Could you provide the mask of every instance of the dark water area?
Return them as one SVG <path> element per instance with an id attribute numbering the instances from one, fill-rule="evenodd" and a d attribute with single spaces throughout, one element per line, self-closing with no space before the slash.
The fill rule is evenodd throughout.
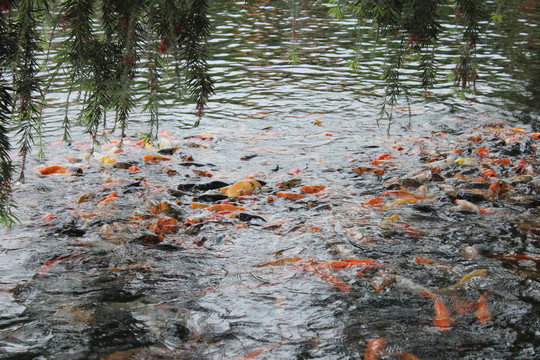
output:
<path id="1" fill-rule="evenodd" d="M 91 140 L 76 128 L 70 145 L 59 142 L 67 95 L 59 88 L 50 90 L 50 106 L 45 113 L 45 160 L 30 159 L 26 183 L 14 186 L 19 222 L 12 230 L 0 230 L 0 359 L 536 359 L 540 352 L 540 254 L 539 181 L 538 34 L 540 4 L 536 1 L 506 1 L 510 15 L 500 26 L 489 25 L 485 42 L 479 45 L 478 94 L 455 95 L 446 76 L 453 73 L 451 38 L 441 40 L 441 76 L 431 96 L 413 95 L 410 120 L 405 105 L 396 107 L 389 135 L 384 121 L 376 122 L 384 90 L 379 78 L 385 55 L 381 50 L 371 53 L 372 38 L 365 37 L 365 49 L 355 50 L 354 41 L 357 31 L 353 20 L 319 19 L 328 11 L 309 2 L 297 2 L 295 44 L 291 32 L 293 10 L 287 1 L 262 2 L 252 9 L 238 2 L 216 2 L 211 62 L 217 91 L 199 128 L 185 129 L 195 121 L 192 105 L 173 103 L 163 110 L 159 143 L 147 147 L 138 140 L 148 114 L 136 113 L 121 152 L 117 147 L 118 133 L 110 134 L 90 157 Z M 357 50 L 365 58 L 356 72 L 347 67 L 347 61 Z M 242 183 L 244 195 L 219 189 L 246 179 L 258 182 Z M 297 46 L 302 62 L 293 66 L 286 60 L 291 46 Z M 70 172 L 43 175 L 38 171 L 57 164 Z"/>

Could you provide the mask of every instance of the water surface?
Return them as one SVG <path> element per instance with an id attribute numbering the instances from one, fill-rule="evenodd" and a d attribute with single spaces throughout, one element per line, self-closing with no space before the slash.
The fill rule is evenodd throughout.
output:
<path id="1" fill-rule="evenodd" d="M 162 147 L 179 147 L 170 160 L 154 164 L 143 161 L 143 155 L 156 154 L 159 148 L 136 145 L 148 114 L 136 112 L 122 153 L 113 153 L 116 144 L 106 144 L 87 159 L 91 140 L 75 128 L 71 144 L 58 144 L 66 94 L 60 89 L 51 89 L 51 106 L 46 112 L 46 160 L 30 159 L 26 183 L 16 185 L 14 195 L 21 224 L 0 234 L 0 359 L 350 359 L 363 358 L 371 339 L 384 338 L 387 344 L 381 358 L 396 359 L 412 354 L 421 359 L 531 359 L 538 356 L 540 323 L 538 261 L 538 141 L 528 135 L 539 130 L 536 82 L 538 75 L 538 8 L 535 2 L 522 2 L 501 26 L 488 26 L 485 42 L 479 48 L 478 93 L 464 100 L 455 95 L 445 74 L 452 73 L 450 38 L 441 40 L 441 59 L 447 58 L 432 96 L 412 95 L 412 119 L 404 105 L 394 109 L 394 121 L 387 136 L 386 123 L 377 117 L 384 90 L 378 78 L 385 60 L 382 49 L 371 56 L 372 38 L 365 38 L 364 60 L 356 72 L 347 67 L 348 56 L 355 54 L 356 25 L 350 20 L 319 19 L 327 11 L 308 2 L 298 2 L 295 39 L 302 62 L 292 66 L 286 58 L 292 44 L 292 10 L 288 1 L 263 2 L 256 8 L 245 8 L 240 1 L 216 3 L 211 63 L 217 91 L 199 128 L 183 129 L 195 121 L 192 104 L 176 104 L 163 110 L 160 137 Z M 220 181 L 231 184 L 247 177 L 258 180 L 264 185 L 254 196 L 232 201 L 244 207 L 242 211 L 214 216 L 209 211 L 189 207 L 194 198 L 220 190 L 196 191 L 188 186 Z M 160 239 L 151 231 L 154 220 L 171 216 L 158 206 L 165 201 L 178 206 L 179 228 Z M 324 190 L 295 201 L 277 197 L 278 190 L 300 194 L 299 186 L 284 191 L 275 185 L 296 178 L 304 185 L 324 185 Z M 326 261 L 367 258 L 385 266 L 332 268 Z M 498 180 L 484 174 L 487 166 L 509 185 L 509 192 L 494 198 L 486 188 Z M 61 165 L 72 171 L 82 169 L 82 177 L 69 174 L 41 176 L 35 171 L 45 165 Z M 417 196 L 416 202 L 399 204 L 389 192 L 403 187 Z M 489 212 L 461 211 L 453 201 L 467 197 Z M 103 155 L 140 167 L 136 173 L 102 162 Z M 448 327 L 441 325 L 441 302 L 448 312 Z M 484 297 L 490 316 L 477 313 Z M 491 150 L 486 158 L 475 152 L 483 146 Z M 106 202 L 99 201 L 115 191 L 119 198 Z M 197 175 L 193 169 L 212 173 L 212 178 Z M 472 158 L 472 163 L 456 164 L 457 158 Z M 498 158 L 509 158 L 511 164 L 496 164 Z M 462 279 L 476 269 L 483 271 L 468 279 Z M 88 194 L 88 202 L 77 201 L 82 194 Z M 383 203 L 374 206 L 371 199 L 379 197 Z M 259 265 L 287 258 L 279 264 Z"/>

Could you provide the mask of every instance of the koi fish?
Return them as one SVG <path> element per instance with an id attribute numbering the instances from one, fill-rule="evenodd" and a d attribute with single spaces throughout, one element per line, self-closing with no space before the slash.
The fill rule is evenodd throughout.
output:
<path id="1" fill-rule="evenodd" d="M 506 254 L 501 256 L 502 258 L 514 260 L 525 260 L 540 261 L 540 256 L 531 255 L 515 253 L 509 253 L 511 254 Z"/>
<path id="2" fill-rule="evenodd" d="M 201 176 L 205 177 L 209 177 L 210 178 L 214 176 L 209 172 L 203 170 L 195 169 L 193 170 L 192 170 L 195 174 Z"/>
<path id="3" fill-rule="evenodd" d="M 400 229 L 401 230 L 407 234 L 414 237 L 422 237 L 422 233 L 408 224 L 393 222 L 392 225 L 396 228 Z"/>
<path id="4" fill-rule="evenodd" d="M 274 266 L 280 266 L 291 263 L 298 262 L 302 260 L 306 260 L 305 258 L 299 257 L 290 257 L 288 258 L 283 258 L 273 261 L 268 262 L 261 264 L 256 265 L 255 267 Z"/>
<path id="5" fill-rule="evenodd" d="M 322 278 L 330 283 L 336 288 L 343 291 L 347 292 L 351 292 L 352 290 L 349 286 L 348 284 L 337 278 L 331 275 L 322 272 L 317 269 L 317 268 L 310 264 L 310 265 L 303 266 L 303 270 L 308 271 L 314 273 L 318 275 Z"/>
<path id="6" fill-rule="evenodd" d="M 161 161 L 170 161 L 174 159 L 168 157 L 156 154 L 150 154 L 148 155 L 144 155 L 143 158 L 146 161 L 152 163 L 157 163 Z"/>
<path id="7" fill-rule="evenodd" d="M 434 302 L 434 325 L 442 331 L 449 331 L 452 327 L 453 323 L 453 319 L 450 317 L 450 313 L 444 303 L 438 298 L 434 295 L 426 291 L 421 291 L 419 294 L 431 298 Z"/>
<path id="8" fill-rule="evenodd" d="M 292 179 L 287 181 L 276 183 L 275 186 L 276 187 L 283 189 L 288 189 L 301 184 L 301 179 Z"/>
<path id="9" fill-rule="evenodd" d="M 484 277 L 488 275 L 489 273 L 489 271 L 485 269 L 477 269 L 472 271 L 466 275 L 461 279 L 460 279 L 456 285 L 464 282 L 474 277 Z"/>
<path id="10" fill-rule="evenodd" d="M 98 203 L 104 203 L 112 201 L 118 199 L 117 193 L 115 192 L 113 192 L 113 193 L 99 200 Z"/>
<path id="11" fill-rule="evenodd" d="M 165 233 L 175 231 L 180 227 L 178 224 L 178 220 L 174 218 L 170 218 L 166 217 L 168 218 L 161 218 L 157 220 L 150 226 L 150 230 L 156 234 L 161 233 Z"/>
<path id="12" fill-rule="evenodd" d="M 377 360 L 382 356 L 384 355 L 386 346 L 386 339 L 381 337 L 380 338 L 376 338 L 369 340 L 364 355 L 364 360 Z"/>
<path id="13" fill-rule="evenodd" d="M 37 170 L 41 175 L 47 175 L 59 173 L 64 173 L 71 172 L 65 168 L 61 166 L 55 165 L 51 166 L 50 166 Z"/>
<path id="14" fill-rule="evenodd" d="M 431 259 L 423 257 L 417 256 L 415 258 L 415 262 L 418 264 L 434 264 L 435 262 Z"/>
<path id="15" fill-rule="evenodd" d="M 367 206 L 379 206 L 383 204 L 384 200 L 384 198 L 380 197 L 372 197 L 362 203 L 362 205 Z"/>
<path id="16" fill-rule="evenodd" d="M 55 263 L 60 261 L 67 260 L 75 259 L 80 257 L 84 254 L 80 253 L 79 254 L 71 255 L 72 256 L 65 255 L 49 260 L 42 265 L 38 270 L 38 275 L 41 277 L 45 276 L 50 270 L 50 266 Z"/>
<path id="17" fill-rule="evenodd" d="M 301 172 L 302 170 L 298 168 L 292 168 L 294 169 L 290 169 L 288 172 L 289 175 L 295 175 Z"/>
<path id="18" fill-rule="evenodd" d="M 102 163 L 107 164 L 112 164 L 116 162 L 117 161 L 107 156 L 103 156 L 101 160 Z"/>
<path id="19" fill-rule="evenodd" d="M 461 165 L 475 165 L 477 164 L 477 160 L 474 158 L 466 158 L 462 157 L 455 160 L 455 163 L 457 163 Z"/>
<path id="20" fill-rule="evenodd" d="M 297 200 L 305 197 L 304 195 L 296 193 L 288 192 L 277 192 L 276 195 L 279 198 L 285 198 L 291 200 Z"/>
<path id="21" fill-rule="evenodd" d="M 448 310 L 444 304 L 440 299 L 436 299 L 434 304 L 435 308 L 434 324 L 442 331 L 448 331 L 452 328 L 453 322 L 451 318 Z"/>
<path id="22" fill-rule="evenodd" d="M 141 170 L 137 167 L 138 166 L 133 165 L 129 167 L 128 171 L 131 172 L 136 172 Z"/>
<path id="23" fill-rule="evenodd" d="M 224 192 L 226 196 L 231 197 L 236 197 L 244 195 L 250 195 L 258 189 L 263 187 L 258 181 L 254 180 L 242 180 L 232 185 L 225 187 L 221 188 L 220 191 Z"/>
<path id="24" fill-rule="evenodd" d="M 370 172 L 378 176 L 382 176 L 385 172 L 385 171 L 386 170 L 377 168 L 369 167 L 355 167 L 357 168 L 353 168 L 353 171 L 359 175 L 361 175 L 367 172 Z"/>
<path id="25" fill-rule="evenodd" d="M 407 360 L 419 360 L 417 357 L 410 353 L 406 351 L 399 351 L 395 354 L 398 355 L 400 359 Z"/>
<path id="26" fill-rule="evenodd" d="M 238 211 L 245 210 L 245 208 L 237 205 L 235 205 L 224 203 L 219 204 L 211 205 L 205 208 L 205 210 L 214 211 L 214 212 L 229 211 Z"/>
<path id="27" fill-rule="evenodd" d="M 482 171 L 482 175 L 486 178 L 494 177 L 498 177 L 497 176 L 496 172 L 491 169 L 483 169 Z"/>
<path id="28" fill-rule="evenodd" d="M 42 216 L 42 220 L 45 222 L 50 222 L 55 218 L 54 214 L 49 212 L 50 213 L 47 213 Z"/>
<path id="29" fill-rule="evenodd" d="M 391 154 L 389 153 L 384 153 L 379 155 L 378 155 L 375 160 L 388 160 L 391 156 Z"/>
<path id="30" fill-rule="evenodd" d="M 382 208 L 384 210 L 391 209 L 391 208 L 405 204 L 412 204 L 417 202 L 418 200 L 417 198 L 411 197 L 408 197 L 404 198 L 399 198 L 389 203 L 384 205 Z"/>
<path id="31" fill-rule="evenodd" d="M 476 302 L 477 309 L 475 313 L 475 315 L 480 324 L 486 324 L 490 321 L 491 317 L 492 316 L 490 310 L 489 312 L 489 308 L 487 300 L 487 296 L 490 291 L 491 290 L 489 290 L 480 296 Z"/>
<path id="32" fill-rule="evenodd" d="M 197 139 L 207 141 L 212 141 L 213 139 L 214 138 L 210 136 L 196 135 L 191 135 L 183 138 L 186 139 Z"/>
<path id="33" fill-rule="evenodd" d="M 233 211 L 218 211 L 213 215 L 207 218 L 206 220 L 212 220 L 217 218 L 222 217 L 229 215 L 233 213 Z"/>
<path id="34" fill-rule="evenodd" d="M 494 159 L 492 162 L 499 165 L 507 165 L 511 164 L 511 159 L 509 158 L 502 158 L 498 159 Z"/>
<path id="35" fill-rule="evenodd" d="M 341 268 L 347 268 L 355 266 L 362 267 L 363 269 L 374 268 L 381 268 L 385 266 L 384 264 L 375 261 L 370 259 L 346 259 L 344 260 L 326 261 L 319 264 L 319 265 L 324 267 Z"/>
<path id="36" fill-rule="evenodd" d="M 479 206 L 466 200 L 459 199 L 455 199 L 455 203 L 457 206 L 458 210 L 462 211 L 466 211 L 479 213 L 481 209 Z"/>
<path id="37" fill-rule="evenodd" d="M 190 208 L 195 209 L 206 208 L 210 206 L 207 204 L 195 202 L 191 202 L 190 207 Z"/>
<path id="38" fill-rule="evenodd" d="M 325 186 L 321 185 L 305 185 L 307 186 L 302 186 L 300 189 L 301 192 L 308 193 L 310 194 L 317 193 L 325 189 Z"/>
<path id="39" fill-rule="evenodd" d="M 418 200 L 423 200 L 427 198 L 424 196 L 417 195 L 405 190 L 387 190 L 389 191 L 385 191 L 381 192 L 382 197 L 383 196 L 401 198 L 414 198 Z"/>
<path id="40" fill-rule="evenodd" d="M 482 147 L 477 150 L 476 149 L 476 154 L 477 154 L 481 157 L 487 157 L 490 153 L 489 149 Z"/>

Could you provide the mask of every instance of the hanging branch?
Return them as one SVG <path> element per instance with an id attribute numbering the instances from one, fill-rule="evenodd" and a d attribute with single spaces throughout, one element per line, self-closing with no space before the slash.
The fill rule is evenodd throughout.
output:
<path id="1" fill-rule="evenodd" d="M 476 45 L 478 43 L 480 30 L 479 26 L 480 14 L 480 4 L 474 0 L 456 0 L 455 7 L 457 13 L 457 17 L 463 21 L 465 25 L 465 30 L 463 34 L 463 39 L 464 45 L 462 49 L 461 54 L 454 71 L 455 76 L 454 81 L 456 86 L 461 86 L 462 89 L 466 89 L 471 88 L 476 91 L 476 81 L 478 77 L 476 69 L 475 57 Z"/>
<path id="2" fill-rule="evenodd" d="M 122 59 L 120 63 L 120 72 L 119 91 L 116 104 L 117 116 L 116 123 L 120 124 L 122 142 L 125 135 L 125 131 L 127 127 L 129 115 L 134 104 L 132 90 L 133 92 L 133 79 L 135 75 L 135 70 L 139 60 L 138 53 L 138 46 L 141 46 L 142 39 L 140 35 L 141 31 L 141 27 L 139 22 L 139 18 L 141 11 L 141 1 L 132 1 L 131 6 L 126 9 L 127 11 L 121 14 L 122 18 L 125 23 L 121 37 L 124 48 Z"/>
<path id="3" fill-rule="evenodd" d="M 40 40 L 40 35 L 36 28 L 38 15 L 43 9 L 39 7 L 38 1 L 26 0 L 17 2 L 19 6 L 18 15 L 14 25 L 17 33 L 17 49 L 14 72 L 14 86 L 15 104 L 17 116 L 17 122 L 19 150 L 22 155 L 22 163 L 19 180 L 24 180 L 24 170 L 28 154 L 34 144 L 34 136 L 41 136 L 40 127 L 41 118 L 40 105 L 35 99 L 41 94 L 40 90 L 41 82 L 37 75 L 39 68 L 36 57 L 38 50 L 38 45 Z"/>
<path id="4" fill-rule="evenodd" d="M 209 97 L 214 91 L 214 84 L 208 72 L 206 41 L 210 34 L 210 25 L 208 17 L 208 7 L 207 0 L 192 0 L 190 12 L 188 19 L 185 41 L 182 50 L 182 55 L 186 62 L 187 79 L 186 80 L 188 87 L 196 103 L 197 115 L 199 119 L 194 126 L 197 126 L 200 119 L 204 114 L 205 107 Z"/>
<path id="5" fill-rule="evenodd" d="M 4 226 L 10 228 L 16 219 L 12 212 L 13 207 L 11 195 L 11 181 L 14 170 L 9 153 L 11 149 L 8 132 L 9 122 L 13 104 L 13 100 L 11 94 L 13 90 L 4 79 L 4 70 L 7 66 L 10 58 L 14 57 L 17 50 L 17 44 L 8 23 L 8 14 L 11 7 L 11 3 L 4 3 L 0 11 L 0 223 Z"/>

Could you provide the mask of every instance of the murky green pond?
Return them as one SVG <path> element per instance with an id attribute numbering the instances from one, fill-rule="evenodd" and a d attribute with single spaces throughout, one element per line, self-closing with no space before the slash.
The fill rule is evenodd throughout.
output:
<path id="1" fill-rule="evenodd" d="M 539 5 L 536 1 L 506 1 L 514 8 L 501 26 L 490 26 L 479 53 L 480 71 L 477 94 L 464 101 L 454 94 L 446 75 L 452 73 L 450 38 L 442 40 L 440 80 L 430 96 L 412 95 L 412 120 L 405 106 L 396 108 L 389 136 L 384 121 L 377 125 L 377 115 L 384 90 L 378 78 L 385 54 L 371 54 L 371 39 L 360 52 L 365 59 L 356 73 L 347 67 L 348 57 L 354 55 L 355 22 L 320 19 L 327 11 L 308 1 L 298 3 L 296 45 L 303 61 L 297 65 L 288 64 L 287 53 L 292 44 L 292 8 L 288 1 L 263 1 L 255 8 L 243 7 L 243 1 L 226 1 L 215 4 L 212 68 L 218 86 L 206 117 L 198 128 L 184 129 L 195 120 L 192 105 L 175 105 L 163 110 L 159 145 L 146 147 L 139 140 L 147 114 L 137 113 L 122 151 L 107 141 L 89 159 L 90 139 L 75 128 L 71 144 L 58 143 L 66 96 L 62 89 L 52 89 L 46 116 L 46 160 L 29 162 L 26 183 L 14 187 L 20 225 L 0 233 L 0 359 L 535 359 L 540 351 L 540 237 L 538 65 Z M 43 168 L 58 165 L 67 171 L 44 176 Z M 219 189 L 249 179 L 224 192 Z"/>

